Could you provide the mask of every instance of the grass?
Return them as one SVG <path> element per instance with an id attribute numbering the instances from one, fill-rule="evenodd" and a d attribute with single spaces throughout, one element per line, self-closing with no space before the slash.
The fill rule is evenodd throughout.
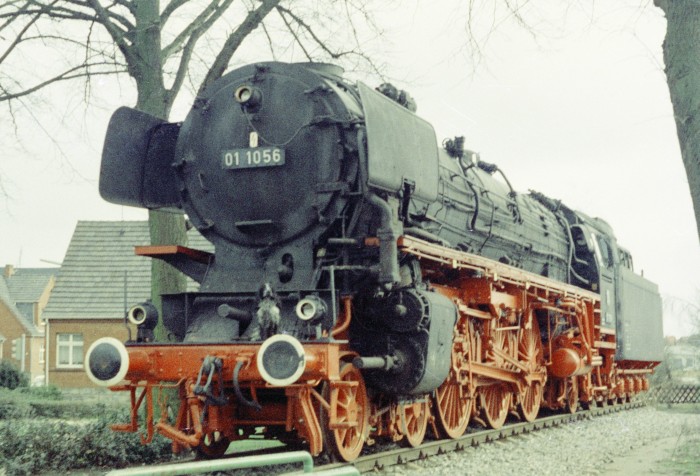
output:
<path id="1" fill-rule="evenodd" d="M 240 440 L 232 442 L 227 451 L 226 454 L 231 455 L 238 453 L 243 453 L 273 448 L 278 448 L 284 446 L 284 444 L 276 440 L 250 439 L 245 440 Z"/>
<path id="2" fill-rule="evenodd" d="M 700 428 L 684 428 L 680 436 L 677 444 L 670 458 L 659 461 L 660 468 L 669 472 L 670 474 L 694 476 L 700 474 Z"/>
<path id="3" fill-rule="evenodd" d="M 667 411 L 677 413 L 683 413 L 700 414 L 700 403 L 673 404 L 664 404 L 660 403 L 656 405 L 657 409 L 661 411 Z"/>
<path id="4" fill-rule="evenodd" d="M 685 423 L 681 429 L 679 436 L 672 454 L 655 464 L 655 472 L 666 474 L 694 476 L 700 474 L 700 425 L 688 423 Z M 674 405 L 661 404 L 657 405 L 657 409 L 668 412 L 690 414 L 700 414 L 700 403 L 690 403 L 688 404 L 672 404 Z"/>

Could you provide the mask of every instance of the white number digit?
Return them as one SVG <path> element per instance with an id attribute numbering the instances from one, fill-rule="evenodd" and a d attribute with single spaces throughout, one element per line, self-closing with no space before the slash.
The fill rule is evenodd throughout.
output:
<path id="1" fill-rule="evenodd" d="M 224 155 L 224 165 L 227 167 L 238 167 L 238 152 L 230 153 L 232 152 L 226 152 Z"/>
<path id="2" fill-rule="evenodd" d="M 253 166 L 271 164 L 277 164 L 283 161 L 283 150 L 273 147 L 268 148 L 232 150 L 224 152 L 223 159 L 223 166 L 229 168 L 249 167 Z"/>

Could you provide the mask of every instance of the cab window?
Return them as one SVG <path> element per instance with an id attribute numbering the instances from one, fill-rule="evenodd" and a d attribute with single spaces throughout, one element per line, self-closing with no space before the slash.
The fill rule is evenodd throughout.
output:
<path id="1" fill-rule="evenodd" d="M 627 250 L 620 248 L 618 250 L 619 262 L 620 260 L 620 265 L 632 271 L 633 271 L 633 263 L 631 255 Z"/>
<path id="2" fill-rule="evenodd" d="M 614 263 L 613 251 L 608 241 L 605 237 L 596 234 L 596 238 L 600 252 L 601 264 L 608 268 L 612 267 Z"/>

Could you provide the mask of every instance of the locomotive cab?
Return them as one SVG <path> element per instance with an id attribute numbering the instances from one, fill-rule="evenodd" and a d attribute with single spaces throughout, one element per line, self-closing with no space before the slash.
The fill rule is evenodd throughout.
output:
<path id="1" fill-rule="evenodd" d="M 593 219 L 577 211 L 581 222 L 579 226 L 588 237 L 585 241 L 589 251 L 588 255 L 593 258 L 594 266 L 589 266 L 590 271 L 588 275 L 594 277 L 591 281 L 591 289 L 599 293 L 601 298 L 601 325 L 615 330 L 616 338 L 616 361 L 663 360 L 663 333 L 662 322 L 658 318 L 661 314 L 661 298 L 656 284 L 634 272 L 630 253 L 618 245 L 610 226 L 599 218 Z"/>

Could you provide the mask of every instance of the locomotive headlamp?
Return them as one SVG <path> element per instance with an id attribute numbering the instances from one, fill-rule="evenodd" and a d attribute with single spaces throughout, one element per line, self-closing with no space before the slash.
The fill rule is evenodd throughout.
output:
<path id="1" fill-rule="evenodd" d="M 103 337 L 94 342 L 87 351 L 86 358 L 86 372 L 91 381 L 100 386 L 108 387 L 115 385 L 124 379 L 129 368 L 129 356 L 125 346 L 118 340 L 112 337 Z"/>
<path id="2" fill-rule="evenodd" d="M 301 320 L 309 322 L 314 322 L 323 319 L 327 311 L 327 307 L 324 301 L 314 295 L 310 295 L 299 301 L 296 306 L 295 310 L 298 318 Z"/>
<path id="3" fill-rule="evenodd" d="M 247 85 L 242 85 L 237 88 L 234 93 L 234 98 L 246 112 L 256 112 L 260 108 L 262 97 L 261 91 L 257 88 Z"/>
<path id="4" fill-rule="evenodd" d="M 148 302 L 144 302 L 134 306 L 128 311 L 127 316 L 128 321 L 133 324 L 138 326 L 142 326 L 148 329 L 154 329 L 158 322 L 158 311 L 152 303 Z"/>
<path id="5" fill-rule="evenodd" d="M 305 370 L 306 362 L 306 358 L 303 347 L 297 339 L 289 335 L 281 334 L 277 334 L 264 341 L 259 350 L 256 359 L 258 370 L 265 381 L 274 386 L 286 386 L 295 383 L 301 376 Z"/>

